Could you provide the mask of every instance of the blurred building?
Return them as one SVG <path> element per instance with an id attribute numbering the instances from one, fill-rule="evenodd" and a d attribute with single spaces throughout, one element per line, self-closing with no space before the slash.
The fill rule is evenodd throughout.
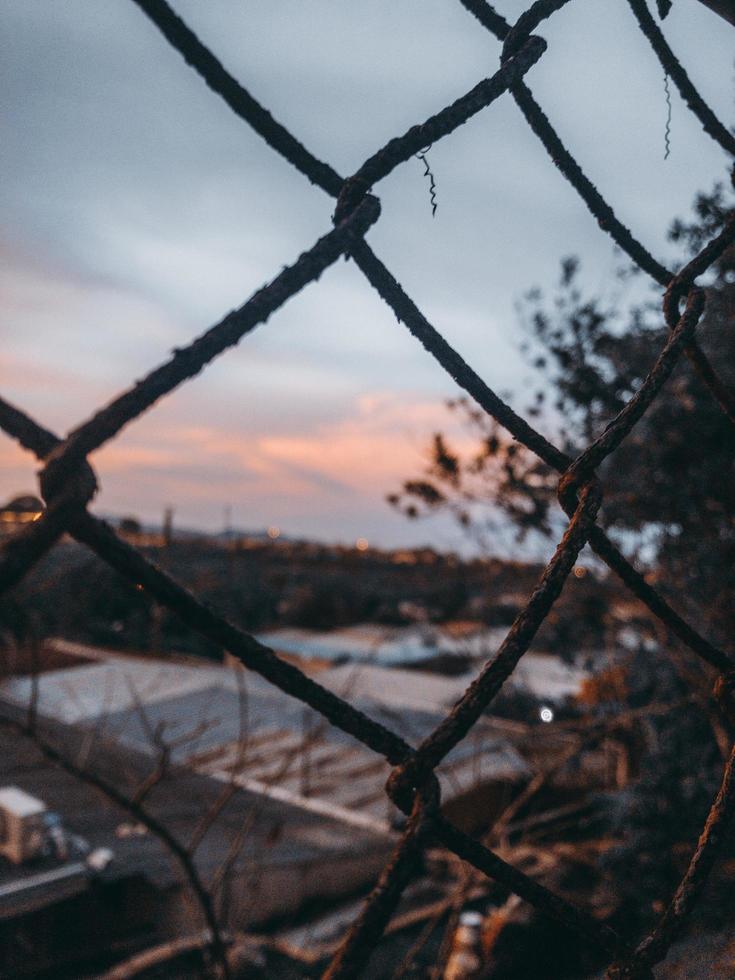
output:
<path id="1" fill-rule="evenodd" d="M 84 645 L 52 640 L 41 659 L 55 665 L 39 675 L 36 709 L 43 736 L 88 770 L 104 776 L 130 797 L 140 793 L 165 758 L 165 775 L 145 795 L 145 808 L 183 843 L 201 837 L 193 857 L 201 878 L 211 884 L 227 930 L 261 929 L 309 908 L 329 909 L 370 887 L 388 857 L 403 819 L 385 795 L 384 787 L 390 768 L 384 760 L 323 721 L 321 717 L 245 670 L 185 658 L 160 660 L 113 653 Z M 0 935 L 4 941 L 0 976 L 38 975 L 55 964 L 61 975 L 76 975 L 92 963 L 97 971 L 121 957 L 171 938 L 195 934 L 203 927 L 178 866 L 159 839 L 95 790 L 46 760 L 30 740 L 16 733 L 0 759 L 0 786 L 13 785 L 41 800 L 93 849 L 108 848 L 115 855 L 105 871 L 93 875 L 81 860 L 0 866 Z M 438 769 L 447 813 L 466 826 L 503 808 L 531 776 L 528 764 L 503 735 L 482 722 Z M 391 699 L 380 694 L 386 679 L 337 667 L 322 671 L 319 680 L 416 744 L 434 727 L 447 707 L 439 676 L 391 670 Z M 21 668 L 0 684 L 0 711 L 21 719 L 31 700 L 33 681 Z M 23 937 L 37 936 L 30 956 Z"/>

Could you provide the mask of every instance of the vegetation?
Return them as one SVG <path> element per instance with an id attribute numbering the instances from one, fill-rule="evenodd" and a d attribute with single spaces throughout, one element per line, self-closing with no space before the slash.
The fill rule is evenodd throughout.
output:
<path id="1" fill-rule="evenodd" d="M 685 359 L 681 362 L 664 392 L 600 472 L 605 493 L 600 523 L 655 574 L 658 586 L 667 592 L 715 638 L 725 643 L 732 634 L 735 611 L 728 599 L 735 583 L 734 471 L 735 431 Z M 659 302 L 641 302 L 628 310 L 582 291 L 578 259 L 564 259 L 557 293 L 549 303 L 537 288 L 526 295 L 521 309 L 529 337 L 524 347 L 539 373 L 539 386 L 526 413 L 543 422 L 571 456 L 599 434 L 640 385 L 667 337 Z M 497 524 L 499 514 L 513 525 L 520 540 L 532 533 L 556 537 L 562 516 L 556 505 L 557 474 L 524 448 L 511 441 L 495 423 L 463 397 L 448 402 L 449 411 L 461 417 L 476 441 L 470 454 L 457 452 L 443 432 L 432 435 L 427 471 L 406 481 L 388 500 L 411 518 L 447 510 L 476 538 Z M 698 329 L 698 339 L 727 384 L 735 382 L 735 336 L 731 328 L 735 304 L 735 248 L 729 248 L 715 265 L 707 289 L 707 308 Z M 697 198 L 693 221 L 675 223 L 669 237 L 682 247 L 683 259 L 699 250 L 721 227 L 732 201 L 720 185 Z M 628 267 L 619 273 L 619 284 L 635 276 Z"/>
<path id="2" fill-rule="evenodd" d="M 627 643 L 612 644 L 614 683 L 591 684 L 585 695 L 590 726 L 617 718 L 630 720 L 631 737 L 639 739 L 640 772 L 632 784 L 604 799 L 605 830 L 616 842 L 600 865 L 622 888 L 618 915 L 641 927 L 668 896 L 686 864 L 716 790 L 731 734 L 711 701 L 712 676 L 658 624 L 630 605 Z M 730 598 L 735 584 L 735 432 L 687 361 L 682 360 L 663 392 L 615 454 L 599 470 L 605 496 L 599 521 L 677 607 L 706 635 L 730 648 L 735 614 Z M 524 349 L 538 372 L 539 386 L 527 411 L 572 456 L 598 435 L 641 384 L 668 335 L 659 304 L 644 298 L 624 310 L 620 302 L 584 293 L 578 260 L 564 259 L 557 291 L 549 300 L 538 288 L 527 294 L 520 308 L 528 336 Z M 464 397 L 447 403 L 473 437 L 473 451 L 461 453 L 444 432 L 433 433 L 426 470 L 408 480 L 388 500 L 413 519 L 441 512 L 451 512 L 464 529 L 482 543 L 499 521 L 511 524 L 518 538 L 557 539 L 565 519 L 556 502 L 557 474 L 516 443 Z M 698 328 L 699 341 L 727 385 L 735 382 L 735 247 L 729 248 L 708 275 L 706 311 Z M 711 193 L 698 195 L 691 221 L 676 221 L 669 236 L 685 258 L 699 250 L 721 227 L 733 200 L 719 185 Z M 572 624 L 563 642 L 581 648 L 579 636 L 591 628 L 598 634 L 606 615 L 597 593 L 575 607 L 577 637 Z M 633 270 L 621 270 L 615 288 L 621 294 L 636 280 Z"/>

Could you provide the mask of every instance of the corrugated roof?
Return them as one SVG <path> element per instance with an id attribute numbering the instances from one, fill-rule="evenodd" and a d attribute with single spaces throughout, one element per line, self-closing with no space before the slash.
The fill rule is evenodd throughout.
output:
<path id="1" fill-rule="evenodd" d="M 346 822 L 376 821 L 375 828 L 387 828 L 398 814 L 385 795 L 384 785 L 390 770 L 388 764 L 342 731 L 326 724 L 317 714 L 249 672 L 213 664 L 169 663 L 96 651 L 97 662 L 41 675 L 39 712 L 60 721 L 93 724 L 98 735 L 150 756 L 158 753 L 162 739 L 172 746 L 172 760 L 187 763 L 220 781 L 236 779 L 252 791 L 272 795 L 275 787 L 290 805 L 319 806 Z M 369 665 L 347 665 L 320 672 L 319 680 L 415 744 L 430 733 L 465 687 L 468 679 Z M 480 720 L 469 737 L 453 750 L 438 771 L 445 801 L 455 799 L 488 782 L 520 782 L 531 776 L 529 766 L 508 740 Z M 0 687 L 0 691 L 19 704 L 27 703 L 31 691 L 29 678 L 13 678 Z"/>

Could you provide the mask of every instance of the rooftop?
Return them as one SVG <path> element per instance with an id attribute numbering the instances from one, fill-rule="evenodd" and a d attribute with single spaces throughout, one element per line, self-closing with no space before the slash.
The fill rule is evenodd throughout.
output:
<path id="1" fill-rule="evenodd" d="M 148 756 L 157 756 L 165 742 L 173 760 L 221 782 L 235 782 L 248 791 L 385 835 L 399 816 L 383 789 L 390 770 L 388 763 L 348 735 L 325 723 L 321 716 L 247 670 L 198 661 L 173 662 L 131 657 L 56 640 L 55 651 L 87 657 L 81 666 L 46 672 L 39 678 L 38 713 L 44 717 L 94 730 L 96 736 Z M 352 663 L 320 671 L 318 681 L 415 744 L 431 732 L 464 689 L 469 679 Z M 465 797 L 481 785 L 526 782 L 531 768 L 504 735 L 482 720 L 437 770 L 446 803 Z M 31 696 L 31 678 L 14 676 L 0 685 L 0 696 L 18 706 L 27 705 Z"/>

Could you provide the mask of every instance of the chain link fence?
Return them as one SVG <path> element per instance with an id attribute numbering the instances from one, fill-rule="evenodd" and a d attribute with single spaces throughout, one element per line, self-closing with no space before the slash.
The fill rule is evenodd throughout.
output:
<path id="1" fill-rule="evenodd" d="M 206 637 L 230 652 L 246 665 L 384 758 L 394 767 L 385 791 L 409 819 L 392 856 L 324 976 L 334 979 L 359 976 L 420 862 L 421 853 L 431 842 L 444 846 L 607 957 L 609 978 L 650 978 L 693 909 L 724 838 L 725 827 L 735 807 L 735 752 L 731 754 L 692 859 L 673 897 L 652 932 L 637 945 L 564 898 L 541 885 L 448 821 L 441 812 L 436 766 L 465 737 L 513 671 L 562 590 L 582 548 L 588 543 L 641 602 L 687 647 L 717 671 L 715 694 L 732 719 L 735 661 L 680 616 L 623 555 L 595 521 L 603 494 L 595 469 L 612 454 L 657 397 L 680 357 L 685 356 L 734 425 L 735 399 L 699 345 L 695 335 L 707 298 L 695 281 L 735 240 L 735 215 L 730 215 L 721 232 L 679 271 L 664 268 L 621 221 L 563 143 L 524 79 L 545 52 L 546 42 L 532 32 L 570 0 L 536 0 L 512 26 L 484 0 L 459 1 L 503 45 L 499 69 L 460 98 L 381 147 L 347 178 L 316 157 L 235 80 L 164 0 L 132 0 L 212 90 L 277 153 L 336 201 L 331 229 L 250 299 L 61 439 L 22 411 L 0 398 L 0 426 L 41 461 L 40 486 L 46 506 L 41 518 L 7 542 L 0 558 L 0 593 L 12 588 L 66 531 Z M 323 687 L 207 606 L 87 510 L 98 485 L 88 457 L 175 388 L 198 373 L 342 257 L 351 259 L 398 318 L 459 386 L 516 439 L 559 473 L 558 498 L 570 522 L 527 604 L 515 620 L 496 656 L 484 667 L 447 717 L 416 747 Z M 511 97 L 563 177 L 573 186 L 603 230 L 661 288 L 668 339 L 644 383 L 599 437 L 572 459 L 513 411 L 451 346 L 423 314 L 369 245 L 365 237 L 380 215 L 380 202 L 371 192 L 391 171 L 448 135 L 495 100 Z M 644 0 L 627 0 L 663 69 L 709 136 L 735 158 L 735 138 L 703 100 L 668 45 Z"/>

